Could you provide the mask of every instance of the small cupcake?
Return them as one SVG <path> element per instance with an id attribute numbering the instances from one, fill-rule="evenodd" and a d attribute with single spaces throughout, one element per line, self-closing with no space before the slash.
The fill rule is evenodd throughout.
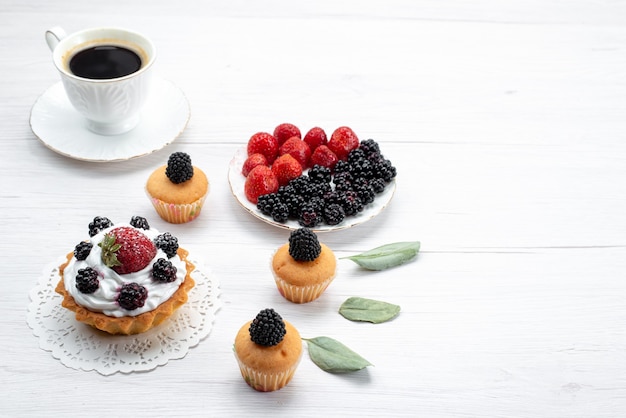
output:
<path id="1" fill-rule="evenodd" d="M 209 190 L 209 183 L 204 171 L 192 165 L 190 156 L 182 152 L 175 152 L 169 156 L 167 165 L 161 166 L 152 173 L 146 182 L 146 191 L 157 213 L 166 221 L 172 223 L 185 223 L 191 221 L 199 216 Z"/>
<path id="2" fill-rule="evenodd" d="M 289 301 L 297 303 L 306 303 L 317 299 L 326 289 L 335 277 L 336 267 L 337 262 L 334 253 L 324 244 L 319 243 L 316 233 L 307 228 L 301 228 L 291 232 L 289 242 L 280 247 L 273 256 L 272 267 L 276 284 L 279 291 Z"/>
<path id="3" fill-rule="evenodd" d="M 293 376 L 298 365 L 302 354 L 302 342 L 300 334 L 294 326 L 288 322 L 283 320 L 281 316 L 271 308 L 260 311 L 254 320 L 248 322 L 241 327 L 235 338 L 234 351 L 242 376 L 246 383 L 257 391 L 266 392 L 277 390 L 287 385 Z"/>

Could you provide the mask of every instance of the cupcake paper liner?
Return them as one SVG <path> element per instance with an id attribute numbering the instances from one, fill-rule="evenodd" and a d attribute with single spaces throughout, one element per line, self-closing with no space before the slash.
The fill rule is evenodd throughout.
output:
<path id="1" fill-rule="evenodd" d="M 187 204 L 177 204 L 166 202 L 148 195 L 156 211 L 163 220 L 172 223 L 177 224 L 189 222 L 197 218 L 200 214 L 208 193 L 194 202 Z"/>
<path id="2" fill-rule="evenodd" d="M 297 368 L 302 356 L 302 352 L 295 363 L 290 367 L 284 371 L 279 373 L 268 373 L 256 370 L 242 362 L 235 352 L 235 355 L 243 378 L 248 385 L 254 389 L 261 392 L 268 392 L 278 390 L 287 385 L 292 378 Z"/>
<path id="3" fill-rule="evenodd" d="M 318 284 L 305 286 L 297 286 L 288 283 L 274 274 L 276 285 L 281 295 L 291 302 L 298 303 L 308 303 L 320 297 L 333 280 L 334 276 Z"/>

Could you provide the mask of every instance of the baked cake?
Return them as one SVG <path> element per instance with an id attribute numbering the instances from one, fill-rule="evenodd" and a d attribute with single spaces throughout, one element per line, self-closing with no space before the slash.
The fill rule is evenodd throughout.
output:
<path id="1" fill-rule="evenodd" d="M 108 218 L 97 216 L 89 225 L 89 239 L 78 243 L 73 252 L 68 253 L 67 259 L 59 268 L 60 279 L 55 290 L 63 296 L 62 306 L 74 312 L 77 320 L 111 334 L 135 334 L 144 332 L 161 323 L 173 314 L 175 310 L 187 301 L 189 292 L 195 284 L 190 275 L 195 266 L 187 259 L 188 252 L 179 246 L 177 238 L 168 232 L 162 233 L 150 227 L 145 217 L 134 216 L 128 224 L 114 225 Z"/>
<path id="2" fill-rule="evenodd" d="M 234 345 L 234 351 L 242 376 L 247 384 L 258 391 L 266 392 L 280 389 L 289 383 L 292 378 L 299 363 L 302 353 L 302 342 L 300 334 L 292 324 L 286 321 L 273 309 L 263 309 L 254 320 L 246 322 L 237 333 Z"/>
<path id="3" fill-rule="evenodd" d="M 317 299 L 326 289 L 335 277 L 337 260 L 332 250 L 327 246 L 319 242 L 316 234 L 308 228 L 302 228 L 291 231 L 289 242 L 278 248 L 272 259 L 272 268 L 276 284 L 279 291 L 286 299 L 296 303 L 306 303 Z"/>
<path id="4" fill-rule="evenodd" d="M 160 167 L 153 171 L 146 183 L 146 191 L 155 209 L 161 218 L 171 223 L 185 223 L 196 219 L 200 214 L 209 190 L 208 178 L 200 168 L 192 165 L 190 156 L 183 152 L 175 152 L 169 156 L 167 164 Z"/>

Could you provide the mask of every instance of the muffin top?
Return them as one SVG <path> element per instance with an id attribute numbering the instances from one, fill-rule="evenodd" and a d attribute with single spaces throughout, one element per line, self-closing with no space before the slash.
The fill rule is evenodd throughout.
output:
<path id="1" fill-rule="evenodd" d="M 180 183 L 174 183 L 166 176 L 167 165 L 163 165 L 155 170 L 150 176 L 147 181 L 146 188 L 151 197 L 161 200 L 176 204 L 193 202 L 201 198 L 207 193 L 209 185 L 208 180 L 204 172 L 197 167 L 194 167 L 193 176 L 189 179 Z"/>
<path id="2" fill-rule="evenodd" d="M 330 248 L 324 244 L 320 243 L 321 251 L 318 257 L 311 261 L 297 261 L 289 254 L 289 243 L 286 243 L 277 250 L 272 260 L 272 267 L 275 274 L 292 285 L 300 286 L 318 284 L 334 276 L 336 268 L 336 257 Z"/>
<path id="3" fill-rule="evenodd" d="M 249 329 L 253 321 L 251 320 L 244 324 L 240 329 L 235 339 L 234 348 L 239 359 L 251 368 L 269 373 L 279 373 L 284 371 L 297 362 L 302 352 L 302 342 L 300 334 L 294 326 L 287 321 L 284 321 L 285 329 L 285 333 L 283 339 L 278 344 L 270 346 L 262 345 L 255 343 L 251 338 Z"/>

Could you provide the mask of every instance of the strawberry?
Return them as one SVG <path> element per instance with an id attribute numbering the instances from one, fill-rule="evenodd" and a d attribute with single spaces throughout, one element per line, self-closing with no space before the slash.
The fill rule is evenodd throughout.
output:
<path id="1" fill-rule="evenodd" d="M 267 159 L 264 155 L 259 153 L 255 153 L 248 156 L 243 165 L 242 170 L 242 174 L 247 177 L 247 176 L 252 169 L 253 168 L 258 165 L 263 165 L 267 166 L 268 164 Z"/>
<path id="2" fill-rule="evenodd" d="M 274 162 L 271 169 L 275 174 L 279 184 L 279 186 L 284 186 L 288 184 L 291 180 L 296 178 L 302 175 L 303 170 L 301 164 L 293 157 L 289 154 L 285 154 L 278 157 Z"/>
<path id="3" fill-rule="evenodd" d="M 297 160 L 301 165 L 303 169 L 307 168 L 309 165 L 309 161 L 311 154 L 311 150 L 307 143 L 301 139 L 297 137 L 293 137 L 284 142 L 279 151 L 279 155 L 289 154 Z"/>
<path id="4" fill-rule="evenodd" d="M 277 192 L 279 185 L 276 176 L 272 170 L 268 166 L 259 165 L 252 169 L 246 178 L 244 186 L 244 191 L 247 199 L 252 203 L 256 205 L 258 200 L 258 197 L 265 194 Z"/>
<path id="5" fill-rule="evenodd" d="M 157 250 L 153 242 L 147 236 L 137 229 L 130 227 L 118 227 L 107 233 L 102 241 L 98 245 L 102 249 L 101 258 L 104 264 L 111 268 L 119 274 L 126 274 L 135 272 L 144 269 L 151 261 L 156 256 Z"/>
<path id="6" fill-rule="evenodd" d="M 263 154 L 266 158 L 268 163 L 271 164 L 278 155 L 278 148 L 279 150 L 278 142 L 274 136 L 268 133 L 264 132 L 258 132 L 251 136 L 248 142 L 247 147 L 247 154 L 250 155 L 257 153 Z"/>
<path id="7" fill-rule="evenodd" d="M 305 135 L 303 139 L 310 147 L 311 151 L 315 151 L 320 145 L 326 145 L 327 141 L 327 136 L 325 132 L 322 128 L 318 127 L 314 127 L 309 130 Z"/>
<path id="8" fill-rule="evenodd" d="M 343 126 L 336 129 L 332 134 L 327 145 L 337 156 L 339 160 L 347 160 L 349 152 L 359 147 L 359 139 L 350 127 Z"/>
<path id="9" fill-rule="evenodd" d="M 298 127 L 292 124 L 288 123 L 282 123 L 277 126 L 274 130 L 273 135 L 278 140 L 279 147 L 287 140 L 292 137 L 296 137 L 301 138 L 301 133 Z"/>
<path id="10" fill-rule="evenodd" d="M 335 153 L 329 149 L 327 145 L 319 145 L 316 149 L 311 156 L 310 161 L 312 166 L 318 165 L 329 168 L 331 171 L 334 170 L 335 164 L 337 163 L 338 159 Z"/>

